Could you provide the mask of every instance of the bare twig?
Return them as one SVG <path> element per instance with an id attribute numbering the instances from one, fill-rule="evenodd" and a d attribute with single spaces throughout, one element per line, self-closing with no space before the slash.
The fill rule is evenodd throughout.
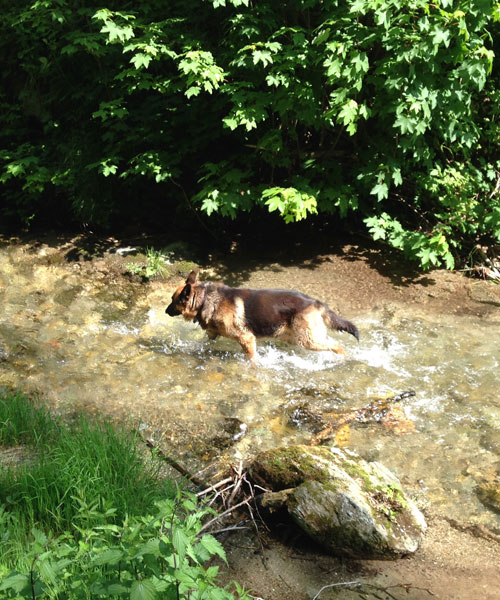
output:
<path id="1" fill-rule="evenodd" d="M 236 482 L 234 487 L 228 500 L 228 504 L 231 505 L 237 493 L 241 486 L 243 479 L 243 462 L 240 460 L 239 464 L 238 469 L 236 472 Z"/>
<path id="2" fill-rule="evenodd" d="M 496 183 L 496 184 L 489 197 L 490 199 L 499 192 L 500 188 L 500 173 L 498 173 L 498 177 Z"/>
<path id="3" fill-rule="evenodd" d="M 244 479 L 249 488 L 251 492 L 251 497 L 255 499 L 255 492 L 254 487 L 250 481 L 246 478 L 246 474 L 245 473 L 244 478 Z M 265 522 L 265 521 L 260 514 L 259 509 L 259 507 L 257 503 L 255 503 L 255 508 L 261 522 L 263 524 L 267 531 L 270 531 Z M 265 492 L 270 491 L 260 486 L 254 486 L 257 487 Z M 258 535 L 258 530 L 257 533 Z"/>
<path id="4" fill-rule="evenodd" d="M 239 530 L 247 530 L 251 529 L 249 527 L 241 526 L 230 526 L 232 527 L 228 527 L 217 530 L 211 532 L 211 535 L 218 535 L 222 533 L 227 532 Z"/>
<path id="5" fill-rule="evenodd" d="M 219 239 L 217 235 L 207 225 L 201 218 L 198 212 L 194 207 L 183 186 L 172 178 L 169 180 L 182 191 L 181 192 L 187 204 L 200 224 L 216 241 Z"/>
<path id="6" fill-rule="evenodd" d="M 254 527 L 261 551 L 261 558 L 264 566 L 267 570 L 267 566 L 265 563 L 263 559 L 264 553 L 264 547 L 258 528 L 257 524 L 254 517 L 253 512 L 249 504 L 248 505 L 248 510 Z"/>
<path id="7" fill-rule="evenodd" d="M 361 582 L 357 581 L 354 581 L 350 582 L 345 582 L 330 584 L 323 586 L 314 597 L 313 600 L 317 600 L 322 592 L 327 589 L 334 587 L 338 587 L 356 585 L 356 586 L 361 585 Z"/>
<path id="8" fill-rule="evenodd" d="M 227 502 L 225 494 L 234 488 L 235 484 L 233 482 L 232 484 L 217 492 L 212 499 L 208 502 L 208 506 L 211 506 L 220 498 L 223 506 L 226 507 L 228 506 L 228 502 Z"/>
<path id="9" fill-rule="evenodd" d="M 233 481 L 233 477 L 228 477 L 224 479 L 197 493 L 196 496 L 199 497 L 203 496 L 213 491 L 214 491 L 228 483 Z"/>
<path id="10" fill-rule="evenodd" d="M 200 533 L 205 530 L 211 525 L 216 522 L 222 519 L 227 515 L 233 512 L 239 508 L 244 505 L 248 505 L 248 500 L 246 499 L 239 503 L 229 508 L 206 523 L 201 527 L 198 533 Z"/>
<path id="11" fill-rule="evenodd" d="M 35 589 L 35 582 L 36 584 L 34 567 L 40 555 L 36 554 L 32 562 L 32 564 L 30 570 L 30 581 L 32 596 L 32 600 L 37 600 Z"/>

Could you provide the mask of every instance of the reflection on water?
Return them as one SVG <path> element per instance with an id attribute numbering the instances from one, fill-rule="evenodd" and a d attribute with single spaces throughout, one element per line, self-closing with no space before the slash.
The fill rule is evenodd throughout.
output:
<path id="1" fill-rule="evenodd" d="M 0 385 L 12 385 L 40 393 L 62 413 L 82 409 L 150 428 L 167 450 L 193 468 L 200 468 L 221 451 L 236 459 L 274 445 L 306 441 L 335 414 L 344 413 L 409 389 L 417 393 L 399 404 L 392 421 L 352 423 L 340 441 L 369 460 L 379 460 L 393 470 L 411 490 L 422 495 L 437 509 L 454 518 L 500 525 L 500 519 L 477 500 L 474 490 L 480 478 L 496 472 L 500 447 L 500 396 L 498 385 L 500 325 L 464 317 L 421 317 L 406 306 L 389 313 L 358 315 L 355 321 L 362 335 L 360 345 L 348 334 L 339 335 L 347 350 L 347 360 L 327 352 L 316 353 L 271 342 L 261 343 L 258 350 L 259 367 L 253 368 L 244 361 L 239 345 L 223 338 L 211 343 L 199 327 L 164 314 L 172 289 L 160 283 L 145 286 L 74 264 L 52 263 L 40 254 L 32 255 L 19 248 L 0 249 Z M 245 437 L 241 437 L 241 423 L 247 426 Z"/>

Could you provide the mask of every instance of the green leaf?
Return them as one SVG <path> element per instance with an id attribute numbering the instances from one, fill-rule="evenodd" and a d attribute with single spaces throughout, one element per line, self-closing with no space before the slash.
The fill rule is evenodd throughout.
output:
<path id="1" fill-rule="evenodd" d="M 212 536 L 208 534 L 204 534 L 201 539 L 200 542 L 205 549 L 213 555 L 215 554 L 225 561 L 226 561 L 226 554 L 224 549 L 221 543 Z"/>
<path id="2" fill-rule="evenodd" d="M 185 584 L 189 586 L 194 586 L 196 583 L 196 579 L 190 571 L 179 569 L 174 571 L 174 576 L 177 581 L 181 583 Z"/>
<path id="3" fill-rule="evenodd" d="M 181 561 L 183 561 L 186 553 L 186 548 L 190 541 L 190 538 L 186 534 L 183 528 L 179 527 L 175 527 L 172 536 L 172 543 L 174 548 L 178 554 Z"/>
<path id="4" fill-rule="evenodd" d="M 356 119 L 357 113 L 358 104 L 355 100 L 351 99 L 342 107 L 339 113 L 339 119 L 341 119 L 344 125 L 347 125 Z"/>
<path id="5" fill-rule="evenodd" d="M 145 580 L 135 581 L 132 583 L 130 595 L 130 600 L 155 600 L 157 597 L 157 591 L 152 581 L 148 579 L 143 579 Z"/>
<path id="6" fill-rule="evenodd" d="M 447 252 L 444 257 L 446 266 L 446 268 L 450 270 L 454 269 L 455 265 L 455 261 L 453 255 L 449 252 Z"/>
<path id="7" fill-rule="evenodd" d="M 279 212 L 284 212 L 285 208 L 285 204 L 280 197 L 280 196 L 275 195 L 277 196 L 272 196 L 266 203 L 270 212 L 272 212 L 276 210 L 279 210 Z"/>
<path id="8" fill-rule="evenodd" d="M 414 131 L 414 125 L 413 120 L 409 118 L 402 114 L 400 114 L 394 122 L 394 126 L 399 128 L 402 134 L 411 133 Z"/>
<path id="9" fill-rule="evenodd" d="M 253 61 L 254 65 L 259 64 L 257 63 L 261 62 L 265 68 L 268 64 L 272 64 L 273 60 L 271 53 L 267 50 L 262 50 L 258 49 L 253 52 Z"/>
<path id="10" fill-rule="evenodd" d="M 105 550 L 94 556 L 91 562 L 92 566 L 107 565 L 116 565 L 124 558 L 125 554 L 121 549 L 115 548 L 111 548 Z"/>
<path id="11" fill-rule="evenodd" d="M 27 574 L 15 573 L 5 577 L 1 583 L 0 581 L 0 591 L 4 591 L 10 589 L 19 594 L 26 588 L 30 585 L 30 580 Z"/>
<path id="12" fill-rule="evenodd" d="M 370 194 L 372 195 L 376 195 L 378 199 L 378 201 L 380 201 L 387 198 L 388 196 L 388 191 L 389 189 L 387 184 L 383 181 L 380 181 L 371 189 Z"/>
<path id="13" fill-rule="evenodd" d="M 101 27 L 100 33 L 105 33 L 108 37 L 108 43 L 124 42 L 134 37 L 134 31 L 132 27 L 128 25 L 123 27 L 118 26 L 112 21 L 108 20 L 102 28 Z"/>
<path id="14" fill-rule="evenodd" d="M 56 572 L 51 562 L 46 558 L 38 561 L 38 567 L 42 580 L 53 585 L 56 583 Z"/>
<path id="15" fill-rule="evenodd" d="M 216 199 L 216 197 L 208 197 L 203 200 L 201 208 L 209 217 L 213 212 L 217 212 L 219 208 L 219 203 Z"/>
<path id="16" fill-rule="evenodd" d="M 186 90 L 185 94 L 187 98 L 195 97 L 199 95 L 201 91 L 201 88 L 198 86 L 191 86 Z"/>
<path id="17" fill-rule="evenodd" d="M 369 5 L 368 4 L 365 0 L 354 0 L 351 4 L 350 8 L 350 12 L 360 12 L 361 14 L 365 14 Z"/>
<path id="18" fill-rule="evenodd" d="M 400 168 L 394 168 L 392 171 L 392 180 L 395 186 L 397 186 L 401 185 L 403 181 L 402 177 L 401 170 Z"/>
<path id="19" fill-rule="evenodd" d="M 450 31 L 436 27 L 433 35 L 432 40 L 435 46 L 438 46 L 442 44 L 446 47 L 448 47 L 450 43 Z"/>
<path id="20" fill-rule="evenodd" d="M 368 71 L 369 67 L 369 63 L 368 56 L 364 53 L 359 53 L 361 54 L 356 54 L 352 62 L 353 62 L 356 71 L 360 73 L 365 73 Z"/>
<path id="21" fill-rule="evenodd" d="M 113 583 L 109 585 L 106 588 L 105 592 L 106 596 L 111 596 L 122 595 L 129 592 L 130 588 L 126 586 L 121 583 Z"/>
<path id="22" fill-rule="evenodd" d="M 138 547 L 136 556 L 141 556 L 146 554 L 150 554 L 156 556 L 160 556 L 159 543 L 159 539 L 154 538 L 146 540 L 148 541 Z"/>
<path id="23" fill-rule="evenodd" d="M 130 61 L 135 67 L 137 69 L 139 69 L 143 67 L 146 68 L 148 67 L 152 59 L 152 55 L 142 53 L 138 53 L 134 55 Z"/>
<path id="24" fill-rule="evenodd" d="M 35 527 L 33 527 L 31 531 L 32 536 L 33 535 L 35 543 L 39 544 L 41 548 L 42 547 L 46 546 L 48 539 L 45 533 Z"/>

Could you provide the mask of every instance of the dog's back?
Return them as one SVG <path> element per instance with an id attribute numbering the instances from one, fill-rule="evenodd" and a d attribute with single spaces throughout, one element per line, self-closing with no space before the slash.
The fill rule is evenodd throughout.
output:
<path id="1" fill-rule="evenodd" d="M 243 299 L 246 323 L 249 329 L 258 337 L 273 337 L 284 327 L 290 327 L 296 315 L 315 302 L 314 300 L 298 292 L 278 289 L 242 289 L 237 291 Z"/>

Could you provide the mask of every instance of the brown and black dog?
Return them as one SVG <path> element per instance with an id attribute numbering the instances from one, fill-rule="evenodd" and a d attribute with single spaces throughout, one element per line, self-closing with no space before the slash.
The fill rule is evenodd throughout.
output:
<path id="1" fill-rule="evenodd" d="M 355 325 L 335 314 L 325 303 L 294 290 L 233 288 L 222 284 L 211 282 L 197 282 L 197 271 L 192 271 L 187 278 L 185 283 L 176 290 L 166 311 L 169 316 L 182 315 L 186 320 L 197 322 L 206 331 L 209 338 L 214 339 L 220 335 L 238 341 L 248 358 L 253 361 L 256 353 L 256 339 L 263 337 L 274 337 L 308 349 L 322 351 L 326 350 L 346 354 L 342 347 L 328 338 L 327 328 L 349 332 L 359 340 L 358 330 Z"/>

